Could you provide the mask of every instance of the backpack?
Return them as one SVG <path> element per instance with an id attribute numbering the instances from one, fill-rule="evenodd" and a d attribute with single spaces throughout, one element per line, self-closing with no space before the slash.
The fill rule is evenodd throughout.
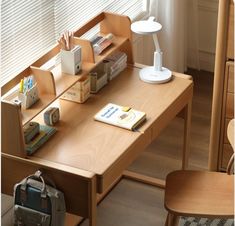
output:
<path id="1" fill-rule="evenodd" d="M 51 183 L 46 185 L 44 176 L 42 176 L 42 172 L 38 170 L 35 174 L 29 176 L 24 179 L 19 183 L 14 186 L 14 225 L 17 226 L 64 226 L 65 215 L 66 211 L 64 197 L 63 193 L 61 191 L 57 190 L 53 182 L 48 179 L 46 181 Z"/>

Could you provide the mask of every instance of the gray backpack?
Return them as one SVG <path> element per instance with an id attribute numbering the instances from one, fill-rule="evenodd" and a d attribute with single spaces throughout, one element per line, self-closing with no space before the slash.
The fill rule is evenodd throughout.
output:
<path id="1" fill-rule="evenodd" d="M 17 226 L 64 226 L 65 215 L 66 211 L 65 206 L 64 196 L 62 192 L 56 189 L 54 184 L 51 180 L 49 185 L 45 183 L 45 179 L 42 175 L 41 171 L 37 171 L 34 175 L 31 175 L 24 179 L 19 183 L 15 185 L 14 190 L 14 225 Z"/>

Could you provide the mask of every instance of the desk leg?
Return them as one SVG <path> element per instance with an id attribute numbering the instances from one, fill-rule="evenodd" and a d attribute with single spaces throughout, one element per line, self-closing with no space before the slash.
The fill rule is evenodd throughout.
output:
<path id="1" fill-rule="evenodd" d="M 184 130 L 183 145 L 182 162 L 182 169 L 185 170 L 188 166 L 189 153 L 190 139 L 191 120 L 191 114 L 192 102 L 192 98 L 186 106 L 185 105 L 184 112 Z"/>
<path id="2" fill-rule="evenodd" d="M 90 180 L 89 189 L 89 226 L 96 226 L 97 218 L 97 209 L 96 192 L 96 178 L 95 176 Z"/>

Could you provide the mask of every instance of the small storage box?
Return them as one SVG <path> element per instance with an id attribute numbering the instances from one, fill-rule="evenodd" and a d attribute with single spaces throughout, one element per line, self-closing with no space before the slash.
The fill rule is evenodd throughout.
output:
<path id="1" fill-rule="evenodd" d="M 35 84 L 34 86 L 25 93 L 20 93 L 18 94 L 18 98 L 21 102 L 21 105 L 23 109 L 27 109 L 29 108 L 35 103 L 39 100 L 37 85 Z"/>
<path id="2" fill-rule="evenodd" d="M 107 84 L 108 79 L 107 74 L 104 70 L 104 64 L 102 63 L 96 67 L 91 73 L 90 71 L 91 87 L 91 93 L 97 93 L 101 88 Z"/>
<path id="3" fill-rule="evenodd" d="M 79 103 L 83 103 L 89 98 L 90 94 L 90 78 L 89 76 L 85 76 L 66 92 L 61 96 L 61 99 L 63 99 L 76 102 Z"/>

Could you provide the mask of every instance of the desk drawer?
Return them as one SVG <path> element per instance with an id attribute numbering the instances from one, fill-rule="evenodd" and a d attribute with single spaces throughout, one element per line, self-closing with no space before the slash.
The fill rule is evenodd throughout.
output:
<path id="1" fill-rule="evenodd" d="M 234 5 L 232 1 L 230 4 L 229 14 L 228 29 L 228 34 L 227 51 L 227 57 L 230 59 L 234 59 Z"/>
<path id="2" fill-rule="evenodd" d="M 234 118 L 234 94 L 230 93 L 227 93 L 226 104 L 226 118 Z"/>
<path id="3" fill-rule="evenodd" d="M 223 146 L 223 150 L 222 159 L 221 166 L 223 170 L 226 170 L 229 160 L 231 157 L 233 153 L 233 150 L 230 144 L 224 144 Z"/>

